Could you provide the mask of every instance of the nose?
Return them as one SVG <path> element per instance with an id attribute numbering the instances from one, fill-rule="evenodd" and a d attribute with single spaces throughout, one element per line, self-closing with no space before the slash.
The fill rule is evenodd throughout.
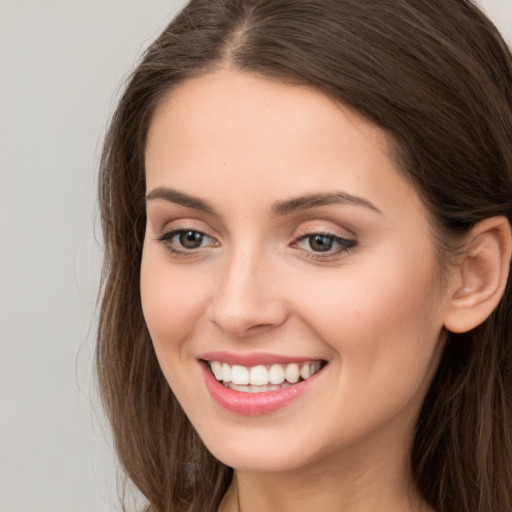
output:
<path id="1" fill-rule="evenodd" d="M 288 313 L 282 290 L 275 265 L 259 251 L 243 250 L 234 251 L 229 260 L 224 262 L 222 270 L 216 277 L 216 288 L 208 313 L 210 320 L 227 334 L 234 337 L 248 337 L 258 333 L 269 331 L 285 322 Z"/>

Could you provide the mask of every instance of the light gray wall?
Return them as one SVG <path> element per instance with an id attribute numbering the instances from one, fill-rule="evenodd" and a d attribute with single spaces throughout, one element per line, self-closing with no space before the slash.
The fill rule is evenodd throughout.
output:
<path id="1" fill-rule="evenodd" d="M 119 84 L 145 46 L 183 2 L 179 0 L 0 0 L 0 512 L 97 512 L 117 510 L 115 465 L 91 378 L 94 330 L 93 314 L 99 273 L 99 247 L 94 238 L 96 169 L 101 137 L 115 101 Z M 512 0 L 481 0 L 484 6 L 512 42 Z"/>
<path id="2" fill-rule="evenodd" d="M 116 509 L 115 466 L 102 424 L 94 417 L 101 412 L 90 381 L 94 331 L 93 314 L 99 272 L 99 247 L 94 238 L 96 171 L 101 137 L 121 82 L 145 46 L 182 2 L 157 0 L 1 0 L 0 13 L 0 512 L 71 512 L 111 511 Z"/>

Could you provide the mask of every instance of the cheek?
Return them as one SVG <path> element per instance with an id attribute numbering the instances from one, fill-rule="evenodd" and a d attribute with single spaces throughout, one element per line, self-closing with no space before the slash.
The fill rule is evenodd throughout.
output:
<path id="1" fill-rule="evenodd" d="M 310 326 L 334 351 L 348 378 L 367 383 L 369 374 L 377 379 L 393 378 L 393 372 L 425 374 L 430 371 L 442 327 L 442 309 L 432 283 L 434 272 L 432 262 L 417 254 L 408 259 L 390 256 L 379 258 L 379 266 L 362 265 L 340 270 L 339 278 L 312 283 L 303 290 L 295 292 L 297 296 L 304 297 L 301 307 Z"/>
<path id="2" fill-rule="evenodd" d="M 369 429 L 397 417 L 407 417 L 411 429 L 438 364 L 440 335 L 442 324 L 438 324 L 432 303 L 432 293 L 424 291 L 430 287 L 427 279 L 416 273 L 416 280 L 406 281 L 397 278 L 396 272 L 378 275 L 367 274 L 366 279 L 344 279 L 344 286 L 340 286 L 327 295 L 320 293 L 312 294 L 306 309 L 308 326 L 331 348 L 333 375 L 331 383 L 332 397 L 336 397 L 337 408 L 332 408 L 332 398 L 327 398 L 322 410 L 332 411 L 333 422 L 347 427 L 347 432 L 361 432 L 361 424 Z"/>
<path id="3" fill-rule="evenodd" d="M 165 257 L 150 249 L 144 249 L 141 268 L 141 298 L 144 317 L 157 352 L 161 350 L 174 350 L 179 349 L 181 344 L 194 330 L 204 312 L 208 294 L 206 283 L 209 279 L 197 272 L 193 274 L 185 271 L 185 267 L 171 266 Z"/>

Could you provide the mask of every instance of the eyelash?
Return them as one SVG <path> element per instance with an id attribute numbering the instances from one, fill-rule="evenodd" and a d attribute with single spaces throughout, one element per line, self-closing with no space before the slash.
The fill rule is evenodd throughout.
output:
<path id="1" fill-rule="evenodd" d="M 204 248 L 200 247 L 193 249 L 187 249 L 185 248 L 181 249 L 177 248 L 175 244 L 172 243 L 172 239 L 177 236 L 187 233 L 192 233 L 201 235 L 203 237 L 202 241 L 205 238 L 213 240 L 213 238 L 202 232 L 198 230 L 194 229 L 181 228 L 177 228 L 172 230 L 168 232 L 165 232 L 158 237 L 156 241 L 163 243 L 168 251 L 174 256 L 183 257 L 188 257 L 196 255 Z"/>
<path id="2" fill-rule="evenodd" d="M 296 247 L 302 242 L 310 239 L 310 250 L 305 250 L 306 256 L 315 260 L 328 260 L 341 254 L 348 252 L 357 245 L 357 241 L 353 239 L 349 239 L 338 236 L 328 232 L 322 232 L 315 231 L 301 234 L 292 242 L 291 246 Z M 174 237 L 188 233 L 202 236 L 201 243 L 206 239 L 215 240 L 205 233 L 195 229 L 177 228 L 158 236 L 157 241 L 163 243 L 168 251 L 174 256 L 181 257 L 190 257 L 198 255 L 204 250 L 203 245 L 193 249 L 179 248 L 172 241 Z M 332 244 L 339 244 L 338 248 L 334 250 L 330 248 L 325 251 L 314 251 L 311 247 L 311 241 L 314 237 L 321 237 L 329 239 Z"/>
<path id="3" fill-rule="evenodd" d="M 293 243 L 292 245 L 296 245 L 299 243 L 309 239 L 309 244 L 311 248 L 311 239 L 316 237 L 327 238 L 334 244 L 340 245 L 337 249 L 328 249 L 325 251 L 307 251 L 309 257 L 318 260 L 326 260 L 340 255 L 340 254 L 348 252 L 356 246 L 357 244 L 356 240 L 344 238 L 329 232 L 319 232 L 315 231 L 300 235 Z"/>

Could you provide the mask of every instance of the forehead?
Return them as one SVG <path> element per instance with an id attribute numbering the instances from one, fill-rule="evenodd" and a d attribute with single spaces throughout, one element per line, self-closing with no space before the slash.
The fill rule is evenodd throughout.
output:
<path id="1" fill-rule="evenodd" d="M 187 80 L 171 90 L 156 109 L 150 128 L 150 132 L 167 120 L 168 124 L 179 120 L 181 127 L 193 128 L 194 134 L 199 137 L 213 122 L 224 131 L 234 127 L 239 130 L 241 121 L 245 121 L 244 131 L 238 134 L 249 137 L 256 135 L 261 136 L 258 130 L 263 124 L 266 129 L 272 128 L 268 135 L 301 134 L 309 136 L 320 128 L 324 137 L 328 134 L 327 128 L 332 129 L 332 122 L 341 117 L 345 117 L 362 134 L 369 138 L 385 152 L 392 146 L 391 140 L 385 132 L 356 113 L 352 108 L 333 99 L 313 87 L 302 85 L 293 85 L 251 73 L 229 70 L 221 70 Z"/>
<path id="2" fill-rule="evenodd" d="M 185 82 L 169 93 L 156 111 L 149 130 L 146 152 L 147 189 L 167 186 L 198 195 L 216 196 L 228 201 L 227 192 L 232 190 L 243 206 L 248 206 L 251 198 L 256 198 L 259 204 L 311 192 L 330 192 L 334 187 L 350 194 L 376 197 L 385 192 L 393 199 L 399 193 L 417 202 L 416 194 L 398 173 L 390 156 L 391 142 L 386 133 L 357 114 L 351 109 L 334 101 L 323 93 L 309 87 L 291 85 L 245 73 L 232 71 L 218 71 Z"/>

